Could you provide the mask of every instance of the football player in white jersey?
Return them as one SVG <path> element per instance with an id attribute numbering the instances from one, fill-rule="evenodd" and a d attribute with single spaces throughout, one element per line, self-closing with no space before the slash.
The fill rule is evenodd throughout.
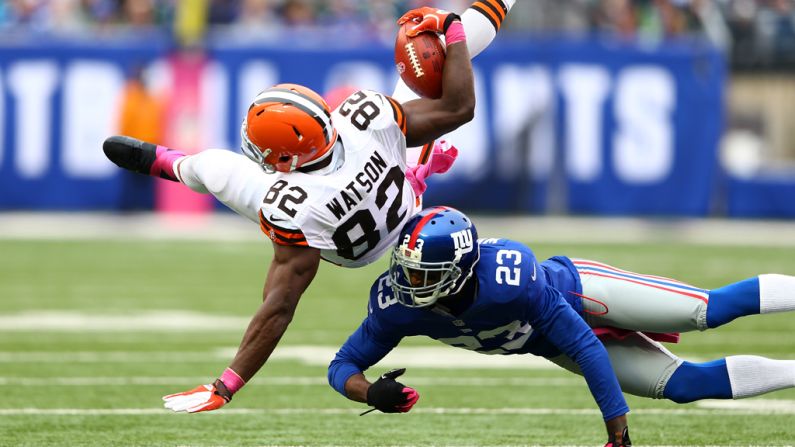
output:
<path id="1" fill-rule="evenodd" d="M 273 242 L 274 252 L 263 290 L 263 303 L 253 317 L 232 363 L 214 383 L 164 397 L 166 407 L 175 411 L 196 412 L 220 409 L 263 366 L 290 323 L 301 295 L 315 277 L 321 258 L 344 267 L 358 267 L 377 260 L 395 241 L 404 223 L 419 210 L 418 195 L 406 180 L 407 170 L 418 162 L 434 164 L 429 151 L 434 140 L 473 119 L 475 99 L 469 47 L 479 52 L 492 41 L 514 0 L 478 0 L 462 15 L 425 7 L 406 14 L 418 23 L 413 32 L 430 31 L 445 35 L 447 47 L 441 98 L 435 100 L 420 98 L 404 102 L 376 92 L 362 91 L 353 94 L 332 112 L 320 95 L 305 87 L 282 83 L 260 93 L 250 106 L 241 129 L 243 156 L 224 150 L 209 150 L 189 156 L 169 148 L 123 136 L 109 137 L 102 146 L 107 157 L 122 168 L 183 183 L 194 191 L 212 194 L 232 210 L 256 222 Z M 407 161 L 407 147 L 424 147 L 417 160 Z M 451 160 L 442 154 L 438 172 L 448 169 Z M 407 89 L 399 87 L 395 93 L 406 98 Z"/>

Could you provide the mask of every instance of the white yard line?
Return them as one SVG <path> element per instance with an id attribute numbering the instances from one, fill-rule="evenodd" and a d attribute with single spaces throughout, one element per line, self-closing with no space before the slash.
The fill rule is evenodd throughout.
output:
<path id="1" fill-rule="evenodd" d="M 12 314 L 0 314 L 0 332 L 60 332 L 81 333 L 104 332 L 206 332 L 210 327 L 214 331 L 242 331 L 250 321 L 250 317 L 225 316 L 178 310 L 169 311 L 144 311 L 133 313 L 95 314 L 76 311 L 29 311 Z"/>
<path id="2" fill-rule="evenodd" d="M 438 346 L 418 347 L 399 346 L 391 352 L 377 364 L 381 367 L 409 367 L 442 368 L 487 369 L 532 369 L 536 370 L 547 369 L 560 370 L 561 368 L 545 359 L 531 355 L 486 355 L 471 351 L 439 344 Z M 334 357 L 339 347 L 317 346 L 308 345 L 302 346 L 295 345 L 277 348 L 272 358 L 280 360 L 293 360 L 307 365 L 326 366 Z M 232 358 L 237 349 L 227 351 L 228 358 Z"/>
<path id="3" fill-rule="evenodd" d="M 208 380 L 207 376 L 187 377 L 150 377 L 146 376 L 124 377 L 44 377 L 40 378 L 20 377 L 7 377 L 0 377 L 0 386 L 11 386 L 15 387 L 26 386 L 34 387 L 49 386 L 129 386 L 152 385 L 194 385 Z M 585 382 L 579 377 L 564 378 L 552 377 L 547 378 L 543 377 L 528 378 L 520 377 L 510 378 L 476 377 L 433 377 L 411 376 L 409 380 L 413 386 L 463 386 L 496 387 L 517 386 L 530 387 L 569 386 L 585 386 Z M 284 377 L 259 377 L 249 382 L 246 386 L 329 386 L 326 377 L 304 377 L 286 376 Z"/>
<path id="4" fill-rule="evenodd" d="M 586 415 L 601 415 L 600 411 L 596 408 L 569 409 L 557 408 L 458 408 L 433 407 L 429 408 L 415 408 L 410 412 L 416 414 L 449 415 L 567 415 L 571 416 Z M 116 409 L 96 408 L 0 408 L 0 415 L 5 416 L 31 415 L 44 416 L 62 415 L 71 416 L 140 416 L 173 414 L 169 410 L 157 408 L 120 408 Z M 789 407 L 766 408 L 708 409 L 699 408 L 667 409 L 636 409 L 631 412 L 635 415 L 702 416 L 707 415 L 733 416 L 789 414 L 795 414 L 795 402 L 789 401 Z M 213 412 L 212 416 L 249 414 L 264 415 L 358 415 L 362 408 L 279 408 L 267 409 L 245 408 L 226 408 L 222 411 Z"/>
<path id="5" fill-rule="evenodd" d="M 701 408 L 707 409 L 724 410 L 738 410 L 745 411 L 749 410 L 762 411 L 768 411 L 775 412 L 779 411 L 783 413 L 795 414 L 795 400 L 773 399 L 756 398 L 754 399 L 726 400 L 709 400 L 697 402 L 696 405 Z"/>
<path id="6" fill-rule="evenodd" d="M 399 346 L 377 364 L 378 366 L 389 367 L 457 368 L 478 369 L 559 369 L 559 367 L 543 358 L 530 355 L 515 355 L 511 356 L 485 355 L 440 344 L 436 346 L 420 347 Z M 237 349 L 231 347 L 203 353 L 199 352 L 170 352 L 80 351 L 76 352 L 38 351 L 0 351 L 0 363 L 138 363 L 173 362 L 192 363 L 233 358 Z M 275 350 L 269 361 L 292 361 L 311 366 L 327 366 L 334 357 L 340 346 L 296 345 L 281 345 Z M 158 321 L 168 322 L 165 317 L 157 317 Z M 123 325 L 124 318 L 113 319 Z M 238 330 L 244 328 L 246 324 L 240 324 Z M 184 326 L 193 324 L 185 321 Z M 10 321 L 14 318 L 6 316 Z"/>
<path id="7" fill-rule="evenodd" d="M 482 237 L 507 237 L 533 243 L 574 243 L 578 244 L 611 243 L 673 242 L 702 245 L 795 246 L 795 228 L 787 221 L 696 219 L 650 219 L 636 218 L 531 217 L 521 216 L 473 216 Z M 169 239 L 231 241 L 265 240 L 257 225 L 232 213 L 215 213 L 207 216 L 185 215 L 161 215 L 150 213 L 125 214 L 103 213 L 7 213 L 0 213 L 0 239 L 24 239 L 47 240 L 71 239 L 86 240 L 108 239 L 131 240 L 165 240 Z"/>
<path id="8" fill-rule="evenodd" d="M 32 332 L 37 333 L 142 333 L 146 334 L 206 332 L 209 326 L 216 332 L 227 332 L 242 333 L 250 320 L 249 316 L 222 315 L 184 310 L 174 309 L 131 312 L 102 313 L 65 310 L 49 310 L 23 311 L 12 313 L 0 313 L 0 333 Z M 718 336 L 710 334 L 700 337 L 700 344 L 722 344 L 728 341 L 765 341 L 777 340 L 791 334 L 784 331 L 767 331 L 763 332 L 745 331 L 736 331 Z M 231 348 L 222 355 L 234 356 L 235 351 Z M 307 352 L 306 355 L 317 355 L 319 352 Z M 685 336 L 699 337 L 698 334 L 686 334 Z M 496 359 L 501 356 L 491 356 Z"/>
<path id="9" fill-rule="evenodd" d="M 13 351 L 0 351 L 0 363 L 64 363 L 68 364 L 81 363 L 205 363 L 223 358 L 228 359 L 229 357 L 213 352 L 176 352 L 164 351 L 150 352 L 112 351 L 27 351 L 23 352 Z"/>

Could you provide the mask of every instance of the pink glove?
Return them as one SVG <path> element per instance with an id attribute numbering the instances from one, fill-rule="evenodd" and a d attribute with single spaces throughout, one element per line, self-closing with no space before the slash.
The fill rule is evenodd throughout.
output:
<path id="1" fill-rule="evenodd" d="M 409 182 L 417 197 L 421 196 L 427 188 L 425 181 L 427 178 L 434 174 L 447 172 L 454 162 L 458 155 L 458 149 L 445 140 L 440 140 L 434 144 L 433 150 L 429 162 L 406 170 L 406 180 Z"/>
<path id="2" fill-rule="evenodd" d="M 401 412 L 407 412 L 411 410 L 411 409 L 416 403 L 419 399 L 419 394 L 415 389 L 408 387 L 404 387 L 402 391 L 406 397 L 406 403 L 402 405 L 395 407 Z"/>

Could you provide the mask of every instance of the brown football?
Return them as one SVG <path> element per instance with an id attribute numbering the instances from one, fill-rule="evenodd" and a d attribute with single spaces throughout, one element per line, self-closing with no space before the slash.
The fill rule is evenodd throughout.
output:
<path id="1" fill-rule="evenodd" d="M 395 45 L 395 62 L 398 73 L 407 86 L 420 96 L 435 99 L 442 96 L 442 77 L 445 58 L 445 49 L 437 34 L 430 32 L 424 32 L 414 37 L 406 37 L 406 30 L 416 24 L 410 21 L 400 26 Z"/>

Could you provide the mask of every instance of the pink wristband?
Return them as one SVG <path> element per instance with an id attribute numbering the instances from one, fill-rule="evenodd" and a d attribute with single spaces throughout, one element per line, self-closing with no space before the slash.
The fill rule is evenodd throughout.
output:
<path id="1" fill-rule="evenodd" d="M 245 385 L 245 381 L 234 371 L 230 368 L 226 368 L 222 375 L 221 375 L 220 379 L 232 395 L 234 394 L 241 388 Z"/>
<path id="2" fill-rule="evenodd" d="M 447 30 L 445 36 L 446 45 L 451 45 L 466 40 L 466 36 L 463 25 L 460 21 L 454 21 L 449 25 Z"/>

